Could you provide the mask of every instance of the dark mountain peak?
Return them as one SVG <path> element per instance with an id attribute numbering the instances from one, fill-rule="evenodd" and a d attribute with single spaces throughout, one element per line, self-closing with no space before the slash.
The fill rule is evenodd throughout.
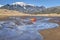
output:
<path id="1" fill-rule="evenodd" d="M 11 5 L 7 4 L 1 7 L 5 7 L 6 5 L 6 7 Z"/>
<path id="2" fill-rule="evenodd" d="M 40 6 L 40 8 L 47 8 L 44 6 Z"/>
<path id="3" fill-rule="evenodd" d="M 4 5 L 7 6 L 11 6 L 8 4 Z"/>

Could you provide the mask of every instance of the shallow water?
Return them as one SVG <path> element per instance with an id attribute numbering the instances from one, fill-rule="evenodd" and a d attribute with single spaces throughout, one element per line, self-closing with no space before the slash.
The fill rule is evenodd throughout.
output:
<path id="1" fill-rule="evenodd" d="M 52 18 L 44 18 L 40 20 L 38 20 L 32 24 L 25 24 L 30 21 L 28 17 L 26 20 L 25 18 L 23 23 L 23 20 L 20 18 L 14 18 L 13 20 L 1 21 L 0 22 L 0 40 L 43 40 L 43 37 L 41 35 L 38 31 L 38 30 L 42 30 L 52 28 L 53 28 L 60 26 L 56 23 L 46 22 L 44 22 L 50 20 Z M 19 25 L 18 25 L 14 22 L 18 21 Z M 41 18 L 36 18 L 39 19 Z M 24 24 L 24 22 L 25 22 L 25 23 Z"/>

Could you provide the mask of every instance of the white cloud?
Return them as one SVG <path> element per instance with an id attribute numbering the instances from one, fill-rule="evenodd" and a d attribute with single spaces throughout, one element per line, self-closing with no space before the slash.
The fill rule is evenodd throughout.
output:
<path id="1" fill-rule="evenodd" d="M 3 5 L 0 5 L 1 8 Z"/>

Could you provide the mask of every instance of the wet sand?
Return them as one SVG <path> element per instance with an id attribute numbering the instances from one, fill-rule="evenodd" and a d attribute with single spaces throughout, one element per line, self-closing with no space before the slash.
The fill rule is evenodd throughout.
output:
<path id="1" fill-rule="evenodd" d="M 46 30 L 39 31 L 41 32 L 39 33 L 43 36 L 44 40 L 60 40 L 60 26 L 57 28 L 54 28 Z M 52 22 L 57 23 L 60 25 L 60 19 L 60 18 L 55 18 L 57 17 L 53 18 L 54 19 L 48 21 Z"/>
<path id="2" fill-rule="evenodd" d="M 60 27 L 58 28 L 51 29 L 40 31 L 40 34 L 43 36 L 44 40 L 60 40 Z"/>

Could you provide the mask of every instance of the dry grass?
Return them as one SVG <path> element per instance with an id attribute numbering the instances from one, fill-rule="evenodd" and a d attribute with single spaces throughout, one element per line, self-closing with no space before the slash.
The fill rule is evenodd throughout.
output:
<path id="1" fill-rule="evenodd" d="M 21 12 L 10 10 L 4 9 L 0 9 L 0 16 L 59 16 L 60 18 L 60 14 L 53 13 L 49 14 L 26 14 Z"/>
<path id="2" fill-rule="evenodd" d="M 30 14 L 26 14 L 21 12 L 10 10 L 4 9 L 0 9 L 0 16 L 25 16 Z"/>

